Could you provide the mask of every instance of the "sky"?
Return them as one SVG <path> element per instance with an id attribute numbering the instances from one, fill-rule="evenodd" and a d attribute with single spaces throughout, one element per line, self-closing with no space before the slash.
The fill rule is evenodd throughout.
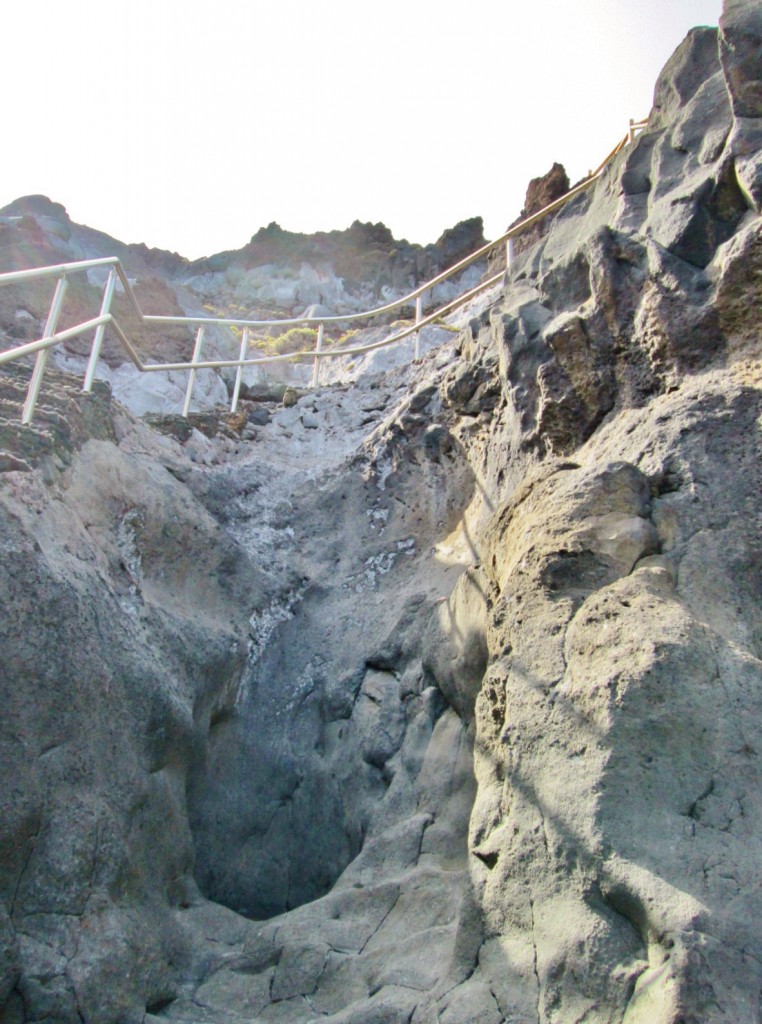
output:
<path id="1" fill-rule="evenodd" d="M 290 231 L 345 229 L 354 219 L 388 224 L 396 237 L 426 244 L 463 218 L 483 216 L 487 238 L 497 237 L 521 210 L 527 182 L 560 160 L 573 182 L 596 165 L 625 133 L 629 118 L 647 117 L 659 69 L 692 26 L 718 24 L 722 0 L 389 0 L 379 4 L 342 0 L 136 0 L 121 4 L 91 0 L 10 0 L 3 11 L 3 54 L 0 63 L 5 143 L 0 169 L 0 207 L 22 195 L 41 193 L 64 205 L 72 218 L 128 242 L 143 242 L 193 258 L 243 246 L 259 227 L 274 221 Z"/>

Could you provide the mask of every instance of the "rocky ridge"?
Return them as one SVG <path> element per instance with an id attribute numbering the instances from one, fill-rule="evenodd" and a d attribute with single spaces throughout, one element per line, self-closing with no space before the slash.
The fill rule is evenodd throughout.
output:
<path id="1" fill-rule="evenodd" d="M 62 431 L 3 475 L 4 686 L 3 803 L 2 1021 L 391 1024 L 573 1024 L 714 1024 L 760 1020 L 762 945 L 758 923 L 760 683 L 762 678 L 759 319 L 755 310 L 762 283 L 762 156 L 754 121 L 762 115 L 762 21 L 757 4 L 728 0 L 720 28 L 693 31 L 663 71 L 646 133 L 618 158 L 595 189 L 556 215 L 546 236 L 517 257 L 500 296 L 421 363 L 262 406 L 260 423 L 201 422 L 181 439 L 152 430 L 100 394 L 98 428 Z"/>
<path id="2" fill-rule="evenodd" d="M 192 262 L 176 254 L 118 241 L 103 233 L 72 222 L 63 206 L 43 196 L 20 197 L 0 211 L 0 271 L 113 256 L 120 257 L 142 310 L 148 314 L 264 320 L 304 316 L 356 314 L 400 297 L 485 244 L 481 218 L 473 218 L 445 231 L 437 241 L 427 247 L 395 239 L 385 225 L 356 222 L 345 230 L 304 235 L 283 230 L 275 223 L 259 230 L 241 250 L 220 253 Z M 169 371 L 145 377 L 136 370 L 108 329 L 96 376 L 109 383 L 118 399 L 135 413 L 179 413 L 183 406 L 186 374 Z M 44 280 L 0 288 L 0 348 L 41 337 L 52 295 L 53 281 Z M 193 350 L 194 330 L 182 325 L 151 326 L 140 322 L 119 285 L 111 309 L 138 352 L 154 361 L 189 361 Z M 93 268 L 84 274 L 71 275 L 60 326 L 64 329 L 98 314 L 108 268 Z M 338 343 L 351 327 L 351 343 L 372 342 L 389 333 L 392 320 L 415 315 L 411 306 L 379 320 L 328 327 L 325 344 Z M 226 402 L 235 371 L 199 371 L 192 408 L 201 411 Z M 240 346 L 241 330 L 207 324 L 203 351 L 212 358 L 237 358 Z M 479 281 L 485 267 L 481 263 L 436 287 L 425 301 L 432 310 Z M 92 339 L 90 335 L 73 338 L 52 352 L 60 369 L 83 374 Z M 244 388 L 292 368 L 276 365 L 245 370 Z M 441 341 L 434 327 L 424 331 L 424 348 Z M 282 328 L 263 328 L 256 337 L 282 334 Z M 343 369 L 345 378 L 366 370 L 367 358 L 359 369 Z M 314 347 L 314 337 L 300 347 Z"/>

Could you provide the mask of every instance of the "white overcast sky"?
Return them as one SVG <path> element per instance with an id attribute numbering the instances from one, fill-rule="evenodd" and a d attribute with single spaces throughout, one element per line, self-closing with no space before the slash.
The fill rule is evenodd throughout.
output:
<path id="1" fill-rule="evenodd" d="M 497 236 L 520 210 L 527 182 L 560 160 L 574 181 L 597 163 L 625 132 L 628 118 L 647 115 L 657 73 L 691 26 L 718 23 L 722 0 L 390 0 L 372 4 L 351 0 L 73 0 L 8 0 L 3 13 L 3 47 L 0 59 L 5 147 L 0 166 L 0 206 L 23 194 L 42 193 L 64 204 L 72 218 L 129 242 L 143 241 L 193 258 L 245 244 L 258 227 L 274 221 L 293 231 L 344 229 L 355 219 L 386 222 L 396 236 L 427 244 L 460 219 L 481 214 L 488 238 Z"/>

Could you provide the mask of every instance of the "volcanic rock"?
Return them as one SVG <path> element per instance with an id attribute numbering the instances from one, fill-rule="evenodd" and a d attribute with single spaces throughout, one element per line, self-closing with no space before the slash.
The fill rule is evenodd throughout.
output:
<path id="1" fill-rule="evenodd" d="M 762 985 L 760 913 L 762 660 L 760 471 L 762 235 L 757 188 L 762 157 L 748 111 L 756 6 L 729 1 L 723 19 L 722 60 L 714 31 L 693 31 L 661 75 L 648 128 L 514 260 L 501 290 L 465 315 L 460 334 L 423 359 L 345 387 L 327 386 L 271 404 L 248 442 L 249 405 L 164 434 L 128 414 L 105 388 L 82 397 L 69 377 L 50 376 L 33 431 L 14 415 L 30 370 L 3 371 L 0 562 L 3 726 L 0 736 L 0 1013 L 7 1022 L 329 1024 L 574 1024 L 735 1024 L 759 1020 Z M 384 229 L 353 228 L 383 250 Z M 256 244 L 290 245 L 273 227 Z"/>

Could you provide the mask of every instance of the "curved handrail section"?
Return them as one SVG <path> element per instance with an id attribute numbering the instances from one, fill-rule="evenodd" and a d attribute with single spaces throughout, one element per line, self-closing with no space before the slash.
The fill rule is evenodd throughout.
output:
<path id="1" fill-rule="evenodd" d="M 623 148 L 634 141 L 636 133 L 647 126 L 646 120 L 636 122 L 631 120 L 627 134 L 583 181 L 557 199 L 515 224 L 499 237 L 483 246 L 400 298 L 360 313 L 268 320 L 152 315 L 143 312 L 125 270 L 118 257 L 108 257 L 0 273 L 0 285 L 23 284 L 33 280 L 58 278 L 42 338 L 0 352 L 0 365 L 36 353 L 37 357 L 22 414 L 22 424 L 32 420 L 49 352 L 52 347 L 91 330 L 95 331 L 83 387 L 84 392 L 91 391 L 106 327 L 113 331 L 130 360 L 140 372 L 189 371 L 189 378 L 182 415 L 189 413 L 196 371 L 203 369 L 237 368 L 230 412 L 236 412 L 243 368 L 252 366 L 310 358 L 314 360 L 312 384 L 317 387 L 321 360 L 365 353 L 395 344 L 415 334 L 415 358 L 420 359 L 420 330 L 468 302 L 479 294 L 499 284 L 505 275 L 501 272 L 481 282 L 427 315 L 423 315 L 422 301 L 425 294 L 485 258 L 501 246 L 505 247 L 507 269 L 513 261 L 513 239 L 561 208 L 593 185 Z M 156 325 L 184 325 L 198 328 L 191 361 L 171 363 L 145 363 L 111 312 L 111 304 L 118 281 L 121 285 L 135 315 L 142 323 Z M 323 348 L 324 325 L 342 324 L 375 318 L 407 306 L 414 302 L 416 312 L 413 324 L 378 341 L 358 346 L 329 350 Z M 99 315 L 61 331 L 57 327 L 70 275 L 96 269 L 109 269 Z M 247 354 L 251 328 L 306 326 L 318 326 L 315 349 L 249 358 Z M 238 358 L 203 360 L 201 354 L 205 329 L 210 326 L 240 328 L 243 334 Z"/>

